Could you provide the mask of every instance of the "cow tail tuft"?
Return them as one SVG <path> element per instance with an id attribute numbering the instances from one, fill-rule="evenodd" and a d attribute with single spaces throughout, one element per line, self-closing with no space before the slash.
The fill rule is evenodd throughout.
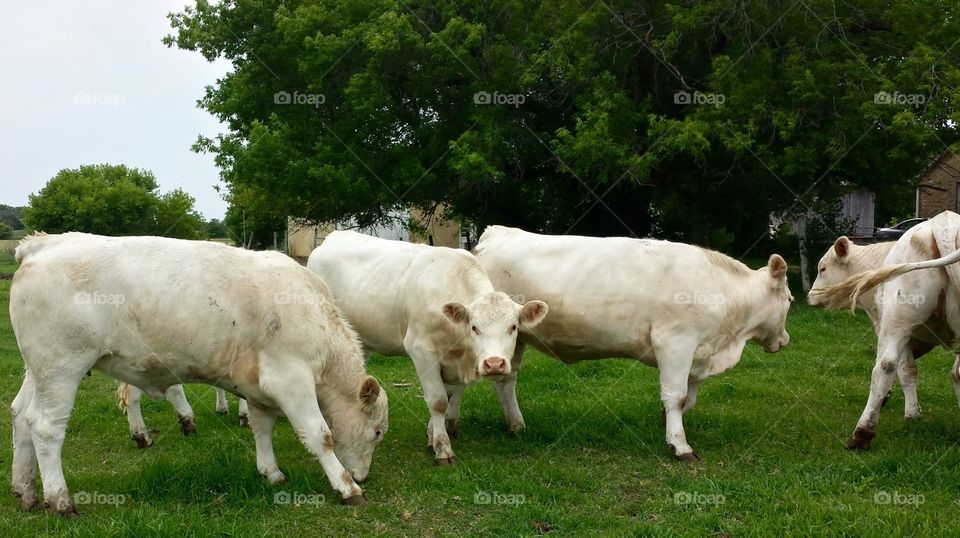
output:
<path id="1" fill-rule="evenodd" d="M 38 250 L 42 246 L 43 242 L 36 239 L 44 237 L 48 235 L 43 232 L 34 232 L 34 233 L 21 239 L 15 250 L 15 259 L 17 263 L 22 263 L 24 259 Z"/>
<path id="2" fill-rule="evenodd" d="M 125 415 L 129 406 L 130 390 L 130 385 L 125 383 L 119 383 L 116 393 L 117 395 L 117 405 Z"/>

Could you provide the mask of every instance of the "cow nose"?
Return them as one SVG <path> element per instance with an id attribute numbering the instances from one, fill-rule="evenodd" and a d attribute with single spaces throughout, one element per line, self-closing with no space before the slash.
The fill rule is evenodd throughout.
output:
<path id="1" fill-rule="evenodd" d="M 765 346 L 765 350 L 769 353 L 776 353 L 780 350 L 785 347 L 789 344 L 789 336 L 786 332 L 782 334 L 768 346 Z"/>
<path id="2" fill-rule="evenodd" d="M 788 333 L 784 332 L 781 338 L 780 345 L 781 348 L 785 347 L 789 345 L 790 339 L 790 337 Z"/>
<path id="3" fill-rule="evenodd" d="M 506 374 L 506 361 L 504 358 L 496 357 L 492 357 L 484 359 L 483 363 L 484 375 Z"/>

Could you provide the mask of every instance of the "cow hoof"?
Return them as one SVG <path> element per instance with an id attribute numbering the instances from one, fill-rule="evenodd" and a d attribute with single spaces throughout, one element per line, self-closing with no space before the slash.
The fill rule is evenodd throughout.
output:
<path id="1" fill-rule="evenodd" d="M 138 449 L 144 449 L 149 447 L 153 445 L 153 440 L 143 434 L 133 434 L 132 439 L 136 442 Z"/>
<path id="2" fill-rule="evenodd" d="M 451 456 L 448 458 L 435 458 L 435 464 L 438 466 L 452 466 L 456 464 L 456 456 Z"/>
<path id="3" fill-rule="evenodd" d="M 185 436 L 196 434 L 197 430 L 194 420 L 190 417 L 183 417 L 179 419 L 181 432 Z"/>
<path id="4" fill-rule="evenodd" d="M 511 422 L 508 427 L 508 434 L 518 434 L 525 429 L 525 424 L 522 420 L 517 422 Z"/>
<path id="5" fill-rule="evenodd" d="M 227 415 L 229 411 L 225 409 L 221 410 L 222 409 L 217 409 L 216 412 L 217 415 L 221 415 L 222 416 Z"/>
<path id="6" fill-rule="evenodd" d="M 696 463 L 700 462 L 700 459 L 695 452 L 679 453 L 676 447 L 672 444 L 668 444 L 669 452 L 673 455 L 676 460 L 686 463 Z"/>
<path id="7" fill-rule="evenodd" d="M 74 519 L 80 515 L 74 503 L 69 502 L 62 506 L 54 509 L 48 502 L 44 502 L 40 507 L 43 511 L 50 512 L 69 519 Z"/>
<path id="8" fill-rule="evenodd" d="M 348 506 L 365 506 L 369 504 L 368 499 L 362 494 L 358 495 L 355 495 L 341 500 L 341 504 Z"/>
<path id="9" fill-rule="evenodd" d="M 912 410 L 905 411 L 904 416 L 905 420 L 916 420 L 921 418 L 922 412 L 918 406 L 916 409 Z"/>
<path id="10" fill-rule="evenodd" d="M 268 477 L 268 481 L 271 485 L 276 486 L 283 485 L 287 484 L 287 479 L 282 473 L 278 473 L 278 476 Z"/>
<path id="11" fill-rule="evenodd" d="M 18 500 L 22 511 L 30 511 L 38 506 L 38 500 L 35 491 L 28 493 L 13 491 L 13 494 Z"/>
<path id="12" fill-rule="evenodd" d="M 249 427 L 249 417 L 246 415 L 243 415 L 239 416 L 239 423 L 240 427 L 245 428 Z"/>
<path id="13" fill-rule="evenodd" d="M 446 420 L 445 424 L 448 437 L 452 440 L 458 439 L 459 435 L 459 424 L 457 420 Z"/>
<path id="14" fill-rule="evenodd" d="M 857 427 L 850 438 L 846 441 L 845 446 L 848 450 L 864 450 L 869 448 L 872 441 L 876 434 L 875 431 Z"/>

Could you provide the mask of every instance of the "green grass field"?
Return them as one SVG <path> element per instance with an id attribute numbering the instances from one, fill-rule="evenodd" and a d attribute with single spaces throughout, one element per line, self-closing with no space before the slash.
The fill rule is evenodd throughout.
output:
<path id="1" fill-rule="evenodd" d="M 115 402 L 113 381 L 95 373 L 81 387 L 64 446 L 64 469 L 72 493 L 100 502 L 78 506 L 83 516 L 71 521 L 41 512 L 21 513 L 12 495 L 0 495 L 0 530 L 17 535 L 217 535 L 221 536 L 382 534 L 411 536 L 630 535 L 740 536 L 745 535 L 958 535 L 960 525 L 954 515 L 960 496 L 960 416 L 947 372 L 953 358 L 940 350 L 919 361 L 922 419 L 908 422 L 902 418 L 903 395 L 896 393 L 883 412 L 872 451 L 852 454 L 841 447 L 865 403 L 875 342 L 866 317 L 811 309 L 798 301 L 787 320 L 793 343 L 779 354 L 767 355 L 751 343 L 738 367 L 704 383 L 698 405 L 685 418 L 688 439 L 704 460 L 694 467 L 672 461 L 664 445 L 655 369 L 620 359 L 567 366 L 530 351 L 520 375 L 519 396 L 528 428 L 518 436 L 508 436 L 492 388 L 482 382 L 466 391 L 456 467 L 435 467 L 425 445 L 425 411 L 412 365 L 406 359 L 374 357 L 369 367 L 389 391 L 391 428 L 377 453 L 365 489 L 372 505 L 353 509 L 338 505 L 318 464 L 309 457 L 286 422 L 280 422 L 275 439 L 278 460 L 290 484 L 271 488 L 256 473 L 252 434 L 236 424 L 236 400 L 231 397 L 231 416 L 215 415 L 213 390 L 205 386 L 186 387 L 197 415 L 198 436 L 183 438 L 167 402 L 144 403 L 144 415 L 157 443 L 147 450 L 136 450 Z M 0 439 L 3 482 L 9 483 L 11 417 L 6 411 L 22 380 L 22 364 L 8 319 L 9 280 L 0 280 Z M 14 271 L 13 262 L 0 260 L 0 274 Z M 274 502 L 289 496 L 303 503 Z M 392 384 L 414 383 L 405 389 Z"/>

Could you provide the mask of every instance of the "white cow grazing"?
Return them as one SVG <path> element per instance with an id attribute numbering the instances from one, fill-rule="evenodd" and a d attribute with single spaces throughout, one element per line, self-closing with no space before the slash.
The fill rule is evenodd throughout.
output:
<path id="1" fill-rule="evenodd" d="M 960 332 L 960 269 L 955 264 L 960 258 L 957 239 L 960 232 L 960 216 L 951 212 L 945 212 L 908 230 L 896 243 L 885 260 L 883 267 L 855 275 L 837 285 L 810 291 L 809 298 L 811 303 L 833 308 L 848 307 L 854 309 L 872 289 L 876 288 L 876 301 L 880 308 L 876 365 L 873 370 L 868 401 L 853 433 L 845 445 L 850 449 L 867 449 L 876 435 L 880 407 L 893 382 L 893 374 L 904 360 L 912 360 L 912 345 L 920 336 L 924 342 L 937 342 L 949 349 Z M 956 396 L 960 401 L 960 355 L 951 370 Z M 929 272 L 917 269 L 937 268 Z"/>
<path id="2" fill-rule="evenodd" d="M 117 390 L 118 405 L 127 416 L 132 439 L 136 442 L 137 446 L 142 449 L 153 445 L 153 441 L 150 436 L 142 415 L 140 403 L 144 392 L 134 386 L 124 383 L 120 383 Z M 183 386 L 178 384 L 168 387 L 163 393 L 163 397 L 170 402 L 176 411 L 183 435 L 191 435 L 197 432 L 193 410 L 185 396 Z M 220 415 L 226 415 L 229 409 L 225 391 L 216 387 L 216 412 Z M 239 420 L 242 427 L 247 427 L 249 423 L 248 411 L 246 401 L 240 397 L 238 411 Z"/>
<path id="3" fill-rule="evenodd" d="M 748 340 L 755 340 L 771 353 L 788 344 L 785 320 L 792 298 L 787 286 L 785 261 L 777 254 L 770 257 L 768 266 L 755 271 L 722 254 L 689 245 L 655 240 L 541 235 L 501 226 L 487 227 L 474 251 L 496 288 L 515 296 L 536 296 L 551 304 L 550 315 L 521 340 L 565 362 L 604 358 L 633 358 L 660 369 L 661 398 L 665 407 L 666 441 L 672 453 L 682 461 L 698 460 L 685 438 L 681 415 L 694 406 L 701 381 L 736 365 Z"/>
<path id="4" fill-rule="evenodd" d="M 457 437 L 461 398 L 465 385 L 484 377 L 491 377 L 510 430 L 515 431 L 524 427 L 515 392 L 518 362 L 511 363 L 518 332 L 534 328 L 547 314 L 547 305 L 539 300 L 519 305 L 503 293 L 494 291 L 489 279 L 474 257 L 468 251 L 380 239 L 349 231 L 336 231 L 311 253 L 307 266 L 322 277 L 329 287 L 336 303 L 358 333 L 366 350 L 388 355 L 406 355 L 413 360 L 431 416 L 428 426 L 428 444 L 433 449 L 437 465 L 456 463 L 449 437 Z"/>
<path id="5" fill-rule="evenodd" d="M 816 291 L 834 286 L 859 273 L 880 268 L 896 261 L 888 262 L 887 258 L 896 242 L 884 242 L 865 245 L 856 245 L 846 237 L 840 237 L 827 251 L 818 263 L 818 275 L 811 289 L 815 293 L 807 300 L 812 306 L 819 306 Z M 917 369 L 915 361 L 946 341 L 933 334 L 926 327 L 922 326 L 917 328 L 912 336 L 905 356 L 898 363 L 897 373 L 904 393 L 904 417 L 910 419 L 918 418 L 922 413 L 917 396 Z M 861 294 L 857 300 L 856 307 L 865 311 L 873 324 L 875 333 L 879 333 L 881 312 L 881 305 L 875 288 Z M 929 320 L 928 325 L 935 326 L 937 320 Z M 956 358 L 960 362 L 960 354 Z"/>
<path id="6" fill-rule="evenodd" d="M 94 368 L 158 397 L 165 387 L 185 382 L 211 384 L 247 398 L 256 446 L 257 468 L 272 484 L 286 480 L 276 465 L 271 439 L 276 416 L 286 415 L 308 451 L 318 459 L 333 488 L 349 505 L 366 502 L 356 481 L 366 477 L 373 453 L 387 428 L 387 399 L 377 381 L 366 374 L 358 340 L 334 306 L 324 282 L 283 254 L 249 251 L 214 243 L 151 237 L 106 237 L 77 233 L 24 238 L 15 252 L 20 265 L 14 276 L 10 294 L 10 317 L 25 365 L 25 381 L 12 404 L 14 453 L 12 471 L 12 490 L 26 510 L 36 504 L 35 469 L 39 462 L 45 500 L 54 511 L 67 515 L 76 513 L 62 473 L 61 452 L 65 431 L 79 384 L 86 373 Z"/>

